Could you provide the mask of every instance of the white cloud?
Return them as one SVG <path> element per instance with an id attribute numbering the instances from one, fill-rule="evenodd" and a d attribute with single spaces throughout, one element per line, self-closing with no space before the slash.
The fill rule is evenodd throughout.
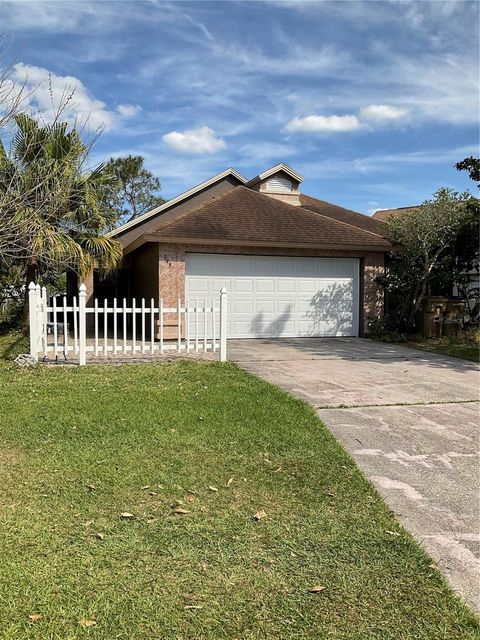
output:
<path id="1" fill-rule="evenodd" d="M 123 104 L 119 104 L 116 109 L 119 114 L 127 118 L 133 117 L 137 115 L 142 111 L 142 107 L 139 105 Z"/>
<path id="2" fill-rule="evenodd" d="M 186 130 L 182 132 L 174 131 L 164 135 L 162 139 L 168 146 L 181 153 L 192 154 L 212 154 L 227 147 L 222 138 L 217 138 L 213 130 L 205 126 L 195 129 Z"/>
<path id="3" fill-rule="evenodd" d="M 379 121 L 384 121 L 397 120 L 405 117 L 408 113 L 407 109 L 385 104 L 373 104 L 362 108 L 360 112 L 362 117 L 368 120 Z"/>
<path id="4" fill-rule="evenodd" d="M 26 102 L 34 114 L 38 114 L 46 121 L 52 121 L 55 117 L 59 108 L 65 105 L 66 99 L 71 96 L 66 109 L 62 115 L 62 120 L 74 121 L 92 130 L 96 130 L 100 128 L 107 130 L 112 128 L 114 121 L 114 113 L 108 110 L 104 102 L 91 96 L 82 82 L 74 76 L 59 76 L 48 71 L 47 69 L 21 63 L 14 64 L 13 80 L 19 84 L 25 84 L 25 90 L 27 95 Z"/>
<path id="5" fill-rule="evenodd" d="M 295 117 L 286 125 L 285 130 L 289 132 L 341 132 L 358 130 L 361 126 L 360 122 L 355 115 L 346 115 L 340 116 L 334 115 L 330 116 L 312 115 L 304 117 Z"/>

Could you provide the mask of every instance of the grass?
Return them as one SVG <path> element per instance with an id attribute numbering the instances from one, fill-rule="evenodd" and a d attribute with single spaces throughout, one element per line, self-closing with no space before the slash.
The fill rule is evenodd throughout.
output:
<path id="1" fill-rule="evenodd" d="M 70 640 L 89 637 L 100 640 L 189 639 L 285 640 L 289 639 L 444 640 L 480 637 L 478 621 L 446 585 L 431 560 L 399 525 L 382 500 L 307 405 L 230 364 L 189 362 L 173 364 L 36 368 L 20 369 L 8 361 L 0 365 L 0 558 L 0 638 L 9 639 Z M 12 352 L 11 338 L 0 339 L 0 352 Z M 174 514 L 174 501 L 182 501 L 187 514 Z M 261 509 L 268 515 L 256 522 L 252 516 Z M 326 588 L 319 594 L 308 591 L 318 583 Z M 88 628 L 80 624 L 87 619 L 97 624 Z M 135 518 L 121 519 L 122 512 L 130 512 Z M 35 623 L 28 619 L 31 614 L 42 615 Z"/>
<path id="2" fill-rule="evenodd" d="M 476 362 L 480 362 L 480 335 L 478 330 L 456 336 L 439 338 L 432 338 L 410 337 L 404 345 L 414 348 L 443 355 L 459 358 L 470 361 Z"/>

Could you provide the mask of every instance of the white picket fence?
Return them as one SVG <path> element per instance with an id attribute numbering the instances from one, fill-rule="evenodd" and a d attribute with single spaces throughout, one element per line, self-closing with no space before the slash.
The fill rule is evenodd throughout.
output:
<path id="1" fill-rule="evenodd" d="M 183 306 L 180 299 L 176 307 L 166 307 L 161 299 L 157 308 L 152 300 L 133 300 L 127 305 L 127 299 L 118 302 L 116 298 L 111 302 L 94 300 L 94 306 L 86 307 L 86 285 L 80 285 L 78 299 L 75 295 L 69 305 L 65 296 L 49 299 L 46 288 L 31 283 L 29 287 L 30 353 L 36 360 L 62 357 L 66 359 L 72 354 L 77 357 L 80 365 L 85 365 L 88 356 L 105 357 L 145 355 L 175 351 L 179 353 L 218 352 L 220 361 L 226 361 L 227 325 L 227 293 L 224 287 L 219 293 L 219 299 L 187 301 Z M 166 334 L 165 314 L 175 317 L 176 335 Z"/>

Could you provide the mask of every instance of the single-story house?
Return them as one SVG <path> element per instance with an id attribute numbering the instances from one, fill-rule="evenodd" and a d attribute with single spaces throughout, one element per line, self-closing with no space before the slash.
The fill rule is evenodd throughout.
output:
<path id="1" fill-rule="evenodd" d="M 169 306 L 188 300 L 218 298 L 221 287 L 225 286 L 228 293 L 228 337 L 360 336 L 368 331 L 368 318 L 381 316 L 383 312 L 383 293 L 375 278 L 384 272 L 384 258 L 391 245 L 384 235 L 383 224 L 366 216 L 303 194 L 300 190 L 303 177 L 282 162 L 249 180 L 230 168 L 112 231 L 109 236 L 117 238 L 123 246 L 124 258 L 117 272 L 103 280 L 97 273 L 87 285 L 89 298 L 148 299 Z M 172 316 L 167 323 L 165 336 L 177 334 L 177 318 Z"/>

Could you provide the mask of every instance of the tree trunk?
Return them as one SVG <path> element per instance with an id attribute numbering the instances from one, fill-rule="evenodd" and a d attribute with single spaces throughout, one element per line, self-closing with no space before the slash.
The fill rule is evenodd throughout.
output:
<path id="1" fill-rule="evenodd" d="M 22 326 L 24 330 L 28 331 L 29 319 L 29 284 L 32 282 L 36 283 L 37 273 L 37 264 L 36 260 L 32 257 L 27 264 L 26 270 L 25 285 L 26 283 L 25 289 L 24 302 L 22 314 Z"/>
<path id="2" fill-rule="evenodd" d="M 414 299 L 410 313 L 407 323 L 407 331 L 410 330 L 414 323 L 416 314 L 424 297 L 425 297 L 428 281 L 425 276 L 421 282 L 421 286 L 417 286 Z"/>

